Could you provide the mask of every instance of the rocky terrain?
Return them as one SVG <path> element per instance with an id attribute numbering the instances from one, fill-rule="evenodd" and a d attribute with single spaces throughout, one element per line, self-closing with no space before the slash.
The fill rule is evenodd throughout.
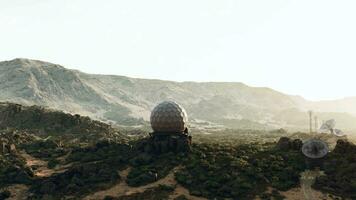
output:
<path id="1" fill-rule="evenodd" d="M 16 59 L 9 61 L 0 62 L 0 101 L 8 101 L 28 105 L 39 105 L 72 113 L 76 113 L 109 123 L 117 125 L 132 126 L 147 126 L 150 112 L 154 105 L 163 100 L 173 99 L 183 105 L 190 114 L 190 123 L 196 128 L 218 129 L 222 127 L 245 129 L 270 129 L 282 127 L 290 129 L 306 129 L 307 119 L 306 110 L 311 109 L 316 110 L 320 120 L 335 118 L 338 122 L 339 128 L 351 130 L 356 130 L 355 119 L 355 109 L 351 105 L 356 105 L 354 99 L 341 100 L 337 103 L 327 102 L 310 102 L 300 97 L 291 96 L 266 88 L 250 87 L 241 83 L 222 83 L 210 82 L 206 83 L 188 82 L 178 82 L 130 78 L 122 76 L 88 74 L 75 70 L 67 69 L 59 65 L 46 62 L 26 59 Z"/>
<path id="2" fill-rule="evenodd" d="M 331 135 L 318 135 L 325 141 L 334 146 L 331 153 L 325 158 L 325 164 L 319 168 L 325 175 L 312 175 L 319 172 L 309 168 L 300 148 L 304 140 L 315 136 L 303 133 L 289 133 L 282 129 L 268 132 L 262 131 L 226 131 L 209 135 L 194 133 L 191 151 L 184 153 L 167 152 L 162 154 L 148 153 L 142 150 L 141 145 L 147 138 L 145 131 L 130 137 L 104 123 L 84 117 L 46 109 L 35 106 L 28 107 L 16 104 L 2 103 L 0 112 L 0 199 L 118 199 L 122 200 L 135 199 L 234 199 L 298 199 L 310 196 L 317 196 L 326 199 L 354 199 L 356 195 L 356 187 L 354 183 L 356 168 L 355 152 L 356 146 L 345 138 L 341 139 Z"/>

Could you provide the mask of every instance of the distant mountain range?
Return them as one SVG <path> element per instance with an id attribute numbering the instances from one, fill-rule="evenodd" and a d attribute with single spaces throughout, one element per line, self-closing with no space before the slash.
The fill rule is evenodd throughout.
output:
<path id="1" fill-rule="evenodd" d="M 220 127 L 258 129 L 275 128 L 308 129 L 308 116 L 305 112 L 310 109 L 314 110 L 319 117 L 320 121 L 335 117 L 340 128 L 351 129 L 356 129 L 356 97 L 332 101 L 310 102 L 299 96 L 291 96 L 268 88 L 250 87 L 242 83 L 222 82 L 207 82 L 203 83 L 193 82 L 178 82 L 158 80 L 132 78 L 114 75 L 97 75 L 84 73 L 76 70 L 67 69 L 59 65 L 41 61 L 26 59 L 16 59 L 9 61 L 0 62 L 0 101 L 7 101 L 30 105 L 34 104 L 48 107 L 72 113 L 77 113 L 89 116 L 96 119 L 115 124 L 128 126 L 147 125 L 151 109 L 158 103 L 164 100 L 174 100 L 185 107 L 190 118 L 191 125 L 197 127 L 213 128 Z"/>

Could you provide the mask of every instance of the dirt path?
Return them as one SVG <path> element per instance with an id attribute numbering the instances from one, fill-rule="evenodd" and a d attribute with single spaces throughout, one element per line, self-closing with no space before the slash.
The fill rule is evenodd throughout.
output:
<path id="1" fill-rule="evenodd" d="M 297 187 L 299 188 L 294 188 L 285 192 L 280 192 L 282 195 L 286 197 L 286 199 L 291 200 L 308 200 L 307 198 L 313 197 L 314 198 L 310 200 L 317 200 L 321 199 L 326 200 L 334 200 L 331 198 L 327 197 L 327 194 L 323 194 L 322 192 L 316 191 L 312 189 L 309 192 L 308 190 L 309 194 L 308 192 L 306 197 L 304 191 L 302 187 Z"/>
<path id="2" fill-rule="evenodd" d="M 30 155 L 25 152 L 21 152 L 21 156 L 26 159 L 26 165 L 30 167 L 36 167 L 36 169 L 34 171 L 34 175 L 40 177 L 47 177 L 51 176 L 54 172 L 54 170 L 48 168 L 47 166 L 48 162 L 35 158 L 34 157 Z"/>
<path id="3" fill-rule="evenodd" d="M 284 192 L 280 190 L 280 194 L 286 197 L 286 199 L 291 200 L 317 200 L 321 199 L 326 200 L 334 200 L 335 198 L 329 196 L 328 194 L 315 190 L 311 187 L 314 183 L 317 177 L 323 175 L 323 172 L 319 171 L 313 171 L 307 170 L 301 173 L 300 183 L 302 185 L 299 187 L 294 188 Z M 271 193 L 273 188 L 268 188 L 268 192 Z M 256 198 L 256 200 L 260 200 L 260 198 Z"/>
<path id="4" fill-rule="evenodd" d="M 301 180 L 300 178 L 301 187 L 305 200 L 311 200 L 315 199 L 315 196 L 313 191 L 311 187 L 314 183 L 317 176 L 319 176 L 319 173 L 315 171 L 311 171 L 307 170 L 301 174 Z"/>
<path id="5" fill-rule="evenodd" d="M 192 196 L 189 193 L 189 191 L 178 184 L 177 183 L 174 177 L 174 173 L 180 168 L 176 167 L 165 177 L 153 183 L 138 187 L 132 187 L 127 185 L 126 180 L 131 168 L 128 168 L 124 170 L 119 172 L 121 178 L 122 178 L 121 182 L 114 186 L 106 190 L 100 191 L 93 194 L 91 194 L 83 198 L 83 200 L 93 200 L 104 199 L 105 196 L 110 196 L 117 197 L 131 195 L 137 193 L 142 193 L 148 189 L 157 187 L 160 185 L 176 186 L 175 190 L 169 199 L 173 199 L 178 196 L 183 194 L 184 195 L 189 199 L 196 200 L 205 200 L 205 198 L 201 198 Z"/>
<path id="6" fill-rule="evenodd" d="M 38 177 L 48 177 L 55 173 L 60 173 L 65 171 L 70 165 L 70 164 L 63 166 L 57 166 L 57 167 L 53 169 L 49 169 L 48 166 L 48 162 L 34 157 L 30 155 L 25 152 L 21 152 L 21 156 L 26 159 L 26 165 L 30 167 L 34 167 L 36 168 L 34 171 L 34 175 Z"/>
<path id="7" fill-rule="evenodd" d="M 173 193 L 169 196 L 169 200 L 173 200 L 177 197 L 181 195 L 184 195 L 187 199 L 192 200 L 206 200 L 206 198 L 194 196 L 190 195 L 189 190 L 185 188 L 179 184 L 177 184 L 175 189 Z"/>
<path id="8" fill-rule="evenodd" d="M 287 191 L 279 191 L 280 194 L 286 197 L 285 198 L 285 199 L 290 200 L 307 200 L 304 195 L 303 189 L 300 187 L 296 187 L 298 188 L 294 188 Z M 318 191 L 312 190 L 311 191 L 313 194 L 314 199 L 311 200 L 322 200 L 320 199 L 327 200 L 335 200 L 331 198 L 326 197 L 328 196 Z M 267 191 L 267 193 L 271 193 L 273 189 L 274 188 L 268 188 Z M 255 200 L 261 200 L 261 198 L 260 197 L 256 197 Z"/>
<path id="9" fill-rule="evenodd" d="M 292 189 L 286 192 L 279 192 L 283 195 L 288 199 L 295 200 L 301 200 L 299 199 L 308 200 L 314 200 L 321 199 L 328 200 L 332 200 L 335 198 L 329 197 L 329 195 L 313 189 L 312 186 L 314 183 L 317 177 L 324 175 L 323 171 L 315 170 L 313 171 L 307 170 L 301 173 L 301 175 L 300 182 L 301 186 L 297 188 Z"/>

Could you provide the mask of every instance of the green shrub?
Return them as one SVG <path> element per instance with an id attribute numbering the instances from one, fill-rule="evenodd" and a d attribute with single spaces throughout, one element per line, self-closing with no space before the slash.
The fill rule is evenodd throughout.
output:
<path id="1" fill-rule="evenodd" d="M 11 192 L 7 190 L 0 192 L 0 200 L 4 200 L 10 197 L 11 196 Z"/>

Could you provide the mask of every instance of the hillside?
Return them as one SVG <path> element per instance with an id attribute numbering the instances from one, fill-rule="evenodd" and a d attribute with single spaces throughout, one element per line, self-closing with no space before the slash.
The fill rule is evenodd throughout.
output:
<path id="1" fill-rule="evenodd" d="M 93 120 L 88 117 L 81 116 L 78 114 L 73 115 L 59 111 L 48 109 L 38 106 L 24 106 L 19 104 L 9 103 L 4 103 L 0 102 L 0 130 L 7 130 L 4 132 L 11 132 L 14 130 L 31 134 L 36 136 L 45 138 L 58 137 L 66 140 L 67 144 L 65 145 L 73 144 L 78 145 L 78 143 L 94 143 L 100 140 L 109 138 L 116 141 L 124 141 L 126 137 L 117 131 L 119 130 L 113 128 L 109 125 L 99 121 Z"/>
<path id="2" fill-rule="evenodd" d="M 36 60 L 22 59 L 15 59 L 10 61 L 0 62 L 0 101 L 7 101 L 30 105 L 36 104 L 72 113 L 79 113 L 103 121 L 125 126 L 143 125 L 147 124 L 151 110 L 158 102 L 169 99 L 173 99 L 183 105 L 189 114 L 192 126 L 202 126 L 217 127 L 221 125 L 231 128 L 250 128 L 259 129 L 284 127 L 289 128 L 304 129 L 308 121 L 305 111 L 309 105 L 307 101 L 300 102 L 295 98 L 268 88 L 262 88 L 250 87 L 241 83 L 223 83 L 209 82 L 205 83 L 189 82 L 178 82 L 130 78 L 122 76 L 88 74 L 75 70 L 67 69 L 59 65 Z M 347 123 L 345 128 L 356 129 L 355 123 Z M 345 115 L 349 119 L 355 120 L 352 115 Z M 297 118 L 294 116 L 303 116 Z"/>
<path id="3" fill-rule="evenodd" d="M 210 135 L 194 134 L 190 152 L 167 151 L 163 153 L 146 152 L 144 145 L 148 138 L 144 137 L 116 138 L 121 135 L 106 124 L 77 115 L 72 115 L 35 106 L 28 107 L 16 104 L 0 103 L 0 199 L 46 199 L 115 199 L 126 200 L 135 199 L 139 200 L 144 199 L 160 200 L 167 199 L 177 200 L 190 199 L 283 199 L 293 195 L 299 199 L 307 194 L 334 198 L 355 199 L 355 185 L 353 181 L 356 176 L 354 168 L 355 164 L 354 154 L 356 146 L 346 140 L 340 140 L 331 134 L 319 135 L 327 141 L 337 142 L 335 148 L 325 160 L 326 166 L 325 172 L 326 176 L 316 177 L 314 185 L 308 185 L 309 190 L 305 193 L 305 177 L 301 175 L 309 172 L 307 162 L 301 153 L 302 138 L 306 139 L 316 136 L 302 133 L 291 134 L 281 130 L 272 132 L 258 131 L 222 132 Z"/>

